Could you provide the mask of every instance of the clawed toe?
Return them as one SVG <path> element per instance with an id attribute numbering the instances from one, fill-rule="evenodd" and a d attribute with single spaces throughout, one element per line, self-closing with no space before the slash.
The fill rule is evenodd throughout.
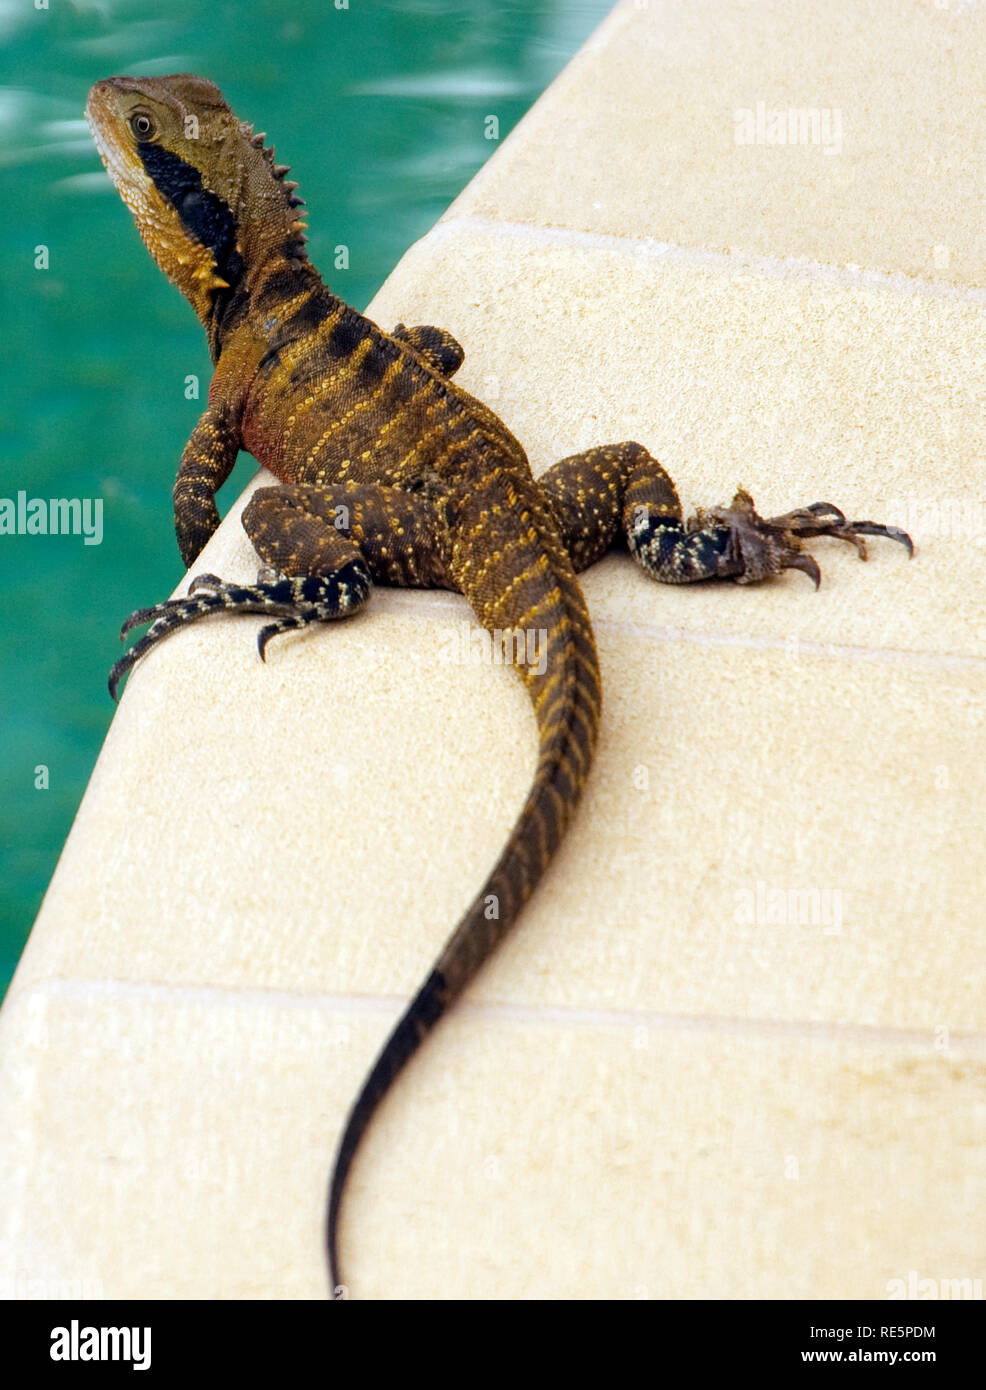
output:
<path id="1" fill-rule="evenodd" d="M 111 668 L 108 678 L 108 688 L 112 699 L 116 702 L 118 688 L 123 678 L 136 663 L 164 634 L 165 629 L 156 632 L 157 624 L 154 624 L 143 637 L 138 640 Z"/>
<path id="2" fill-rule="evenodd" d="M 840 523 L 844 523 L 846 520 L 845 514 L 837 507 L 833 504 L 826 502 L 818 502 L 809 505 L 804 510 L 816 517 L 828 516 Z"/>
<path id="3" fill-rule="evenodd" d="M 144 654 L 164 637 L 179 627 L 225 605 L 220 581 L 215 580 L 218 589 L 213 588 L 197 597 L 170 600 L 132 612 L 122 626 L 120 634 L 121 640 L 134 628 L 150 623 L 148 630 L 112 667 L 108 680 L 110 695 L 116 700 L 118 687 L 123 677 Z M 199 576 L 190 585 L 189 594 L 197 589 L 201 591 L 215 576 Z"/>
<path id="4" fill-rule="evenodd" d="M 283 616 L 276 621 L 266 625 L 260 630 L 257 636 L 257 647 L 260 658 L 266 662 L 266 649 L 273 637 L 289 631 L 302 629 L 314 621 L 317 616 L 312 610 Z"/>
<path id="5" fill-rule="evenodd" d="M 211 573 L 203 573 L 196 576 L 190 581 L 187 592 L 191 594 L 200 589 L 217 589 L 221 587 L 222 583 L 221 579 L 217 576 Z"/>
<path id="6" fill-rule="evenodd" d="M 903 545 L 907 550 L 910 558 L 914 556 L 914 547 L 912 539 L 907 532 L 898 527 L 867 521 L 856 521 L 848 524 L 848 528 L 857 536 L 866 535 L 881 536 L 895 541 Z"/>
<path id="7" fill-rule="evenodd" d="M 763 518 L 756 512 L 751 496 L 741 488 L 729 508 L 716 508 L 700 513 L 695 524 L 725 528 L 729 533 L 718 573 L 742 583 L 751 583 L 777 574 L 786 569 L 796 569 L 806 574 L 818 589 L 822 577 L 817 562 L 804 548 L 803 541 L 826 535 L 852 544 L 863 561 L 867 558 L 866 536 L 876 536 L 898 541 L 913 555 L 914 549 L 910 536 L 899 528 L 869 521 L 848 521 L 843 511 L 830 502 L 817 502 L 773 518 Z"/>
<path id="8" fill-rule="evenodd" d="M 909 535 L 899 528 L 869 521 L 849 521 L 839 508 L 828 502 L 817 502 L 806 507 L 768 520 L 767 524 L 788 532 L 801 539 L 826 535 L 853 544 L 863 561 L 868 557 L 864 536 L 877 536 L 891 539 L 905 546 L 910 556 L 914 553 L 913 543 Z"/>
<path id="9" fill-rule="evenodd" d="M 222 611 L 267 614 L 278 619 L 263 629 L 257 639 L 261 658 L 271 638 L 281 632 L 307 625 L 322 615 L 315 605 L 299 605 L 295 587 L 290 580 L 275 586 L 241 586 L 225 583 L 211 573 L 194 577 L 189 586 L 188 597 L 168 600 L 151 607 L 135 610 L 122 625 L 121 637 L 144 623 L 152 624 L 148 630 L 112 668 L 109 677 L 110 692 L 114 700 L 121 679 L 147 651 L 170 633 L 211 613 Z"/>
<path id="10" fill-rule="evenodd" d="M 152 606 L 135 610 L 128 616 L 121 627 L 119 635 L 120 640 L 124 639 L 130 631 L 149 622 L 153 622 L 167 614 L 172 603 L 177 601 L 170 600 Z"/>
<path id="11" fill-rule="evenodd" d="M 846 524 L 845 514 L 833 504 L 826 502 L 817 502 L 774 518 L 770 518 L 770 524 L 786 529 L 810 531 L 820 526 L 824 527 L 833 524 Z"/>
<path id="12" fill-rule="evenodd" d="M 151 623 L 148 630 L 111 669 L 108 689 L 115 700 L 121 679 L 147 651 L 174 630 L 216 612 L 260 614 L 271 619 L 258 633 L 257 646 L 263 660 L 269 643 L 276 635 L 353 613 L 367 600 L 371 585 L 370 573 L 360 556 L 330 575 L 287 577 L 276 571 L 263 571 L 277 577 L 274 582 L 259 582 L 255 585 L 226 584 L 213 574 L 200 574 L 191 581 L 187 597 L 168 600 L 151 607 L 135 610 L 122 626 L 121 637 L 143 623 Z"/>
<path id="13" fill-rule="evenodd" d="M 802 551 L 792 551 L 789 556 L 785 557 L 781 567 L 800 570 L 811 578 L 817 592 L 821 582 L 821 574 L 818 564 L 809 553 Z"/>
<path id="14" fill-rule="evenodd" d="M 108 689 L 111 697 L 115 702 L 118 698 L 117 692 L 121 680 L 137 659 L 133 649 L 128 652 L 113 665 L 108 676 Z"/>

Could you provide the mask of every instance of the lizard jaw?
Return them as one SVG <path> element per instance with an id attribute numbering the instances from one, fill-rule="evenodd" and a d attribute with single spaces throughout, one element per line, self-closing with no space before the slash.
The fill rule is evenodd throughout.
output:
<path id="1" fill-rule="evenodd" d="M 85 116 L 101 159 L 114 184 L 134 212 L 128 193 L 136 194 L 142 182 L 145 186 L 151 182 L 140 168 L 136 157 L 129 161 L 125 157 L 123 147 L 114 129 L 118 120 L 112 106 L 109 94 L 111 87 L 109 82 L 103 81 L 95 84 L 90 91 L 85 108 Z"/>

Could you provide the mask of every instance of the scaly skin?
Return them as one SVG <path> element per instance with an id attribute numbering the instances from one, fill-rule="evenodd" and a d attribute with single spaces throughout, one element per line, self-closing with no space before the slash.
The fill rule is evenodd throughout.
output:
<path id="1" fill-rule="evenodd" d="M 853 542 L 865 559 L 865 534 L 889 535 L 911 547 L 904 533 L 869 522 L 852 523 L 827 503 L 764 521 L 741 491 L 732 504 L 684 523 L 674 483 L 638 443 L 605 446 L 565 460 L 535 482 L 522 447 L 492 411 L 450 381 L 464 354 L 450 334 L 428 326 L 383 331 L 330 293 L 307 258 L 297 195 L 262 137 L 236 119 L 214 84 L 193 75 L 110 79 L 92 87 L 86 111 L 98 148 L 155 261 L 188 299 L 205 328 L 215 369 L 206 409 L 183 453 L 173 492 L 177 541 L 185 564 L 191 565 L 220 521 L 214 497 L 244 447 L 283 484 L 254 493 L 242 521 L 265 567 L 255 585 L 231 585 L 207 574 L 192 581 L 189 597 L 138 610 L 123 626 L 152 625 L 111 672 L 111 693 L 136 660 L 171 631 L 218 611 L 261 614 L 271 619 L 257 635 L 261 656 L 275 634 L 353 613 L 367 599 L 373 582 L 460 590 L 487 631 L 517 636 L 517 668 L 535 708 L 540 750 L 533 786 L 497 863 L 383 1048 L 351 1110 L 337 1153 L 328 1194 L 327 1245 L 332 1294 L 345 1297 L 338 1259 L 339 1204 L 356 1149 L 381 1099 L 419 1045 L 495 949 L 532 893 L 574 816 L 592 762 L 600 720 L 600 674 L 591 623 L 576 574 L 615 545 L 624 545 L 652 578 L 677 584 L 718 577 L 748 582 L 800 567 L 818 583 L 818 570 L 801 539 L 828 533 Z"/>

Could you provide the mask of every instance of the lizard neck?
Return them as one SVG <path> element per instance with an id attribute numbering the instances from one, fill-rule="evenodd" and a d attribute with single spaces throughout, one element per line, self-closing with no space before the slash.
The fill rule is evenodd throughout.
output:
<path id="1" fill-rule="evenodd" d="M 307 258 L 305 228 L 298 211 L 303 202 L 295 194 L 296 183 L 285 180 L 288 167 L 274 163 L 274 151 L 247 127 L 238 126 L 236 135 L 210 145 L 200 139 L 194 162 L 160 141 L 137 142 L 137 155 L 158 196 L 174 209 L 176 226 L 172 239 L 164 243 L 150 232 L 152 254 L 191 304 L 205 330 L 214 364 L 233 333 L 250 315 L 259 291 L 271 275 L 294 276 L 300 288 L 322 282 Z"/>
<path id="2" fill-rule="evenodd" d="M 257 257 L 250 263 L 245 262 L 242 272 L 229 288 L 218 290 L 213 296 L 208 312 L 200 317 L 206 332 L 213 364 L 217 362 L 224 348 L 234 334 L 246 324 L 252 325 L 259 337 L 266 338 L 272 326 L 270 322 L 272 308 L 312 291 L 320 291 L 323 296 L 331 295 L 318 271 L 304 255 L 285 255 L 281 247 L 271 254 Z"/>

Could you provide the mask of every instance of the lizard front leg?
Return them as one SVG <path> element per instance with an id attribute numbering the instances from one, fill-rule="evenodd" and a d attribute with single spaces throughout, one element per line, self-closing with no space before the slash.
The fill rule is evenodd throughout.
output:
<path id="1" fill-rule="evenodd" d="M 113 667 L 108 682 L 114 699 L 120 680 L 142 656 L 171 632 L 217 612 L 260 614 L 272 620 L 258 632 L 257 643 L 262 659 L 270 639 L 281 633 L 353 614 L 368 600 L 372 581 L 411 587 L 455 587 L 448 570 L 449 539 L 443 512 L 431 499 L 390 488 L 355 483 L 323 486 L 303 485 L 257 489 L 243 513 L 243 524 L 265 568 L 255 585 L 225 583 L 213 575 L 198 575 L 190 583 L 188 596 L 136 611 L 126 620 L 120 636 L 147 622 L 152 626 Z"/>
<path id="2" fill-rule="evenodd" d="M 679 584 L 714 578 L 731 578 L 740 583 L 755 582 L 794 567 L 808 574 L 818 586 L 820 575 L 816 560 L 803 549 L 802 540 L 827 535 L 853 543 L 862 559 L 866 559 L 865 536 L 882 536 L 900 542 L 913 554 L 911 539 L 900 529 L 868 521 L 851 522 L 831 503 L 819 503 L 769 519 L 759 517 L 747 492 L 737 491 L 731 506 L 702 510 L 686 522 L 673 480 L 641 444 L 629 442 L 593 449 L 561 461 L 538 480 L 556 515 L 577 571 L 590 566 L 615 544 L 625 544 L 646 573 L 661 582 Z"/>
<path id="3" fill-rule="evenodd" d="M 232 472 L 240 446 L 240 435 L 229 407 L 209 404 L 185 446 L 173 489 L 175 532 L 183 562 L 189 568 L 218 527 L 220 519 L 214 495 Z"/>

